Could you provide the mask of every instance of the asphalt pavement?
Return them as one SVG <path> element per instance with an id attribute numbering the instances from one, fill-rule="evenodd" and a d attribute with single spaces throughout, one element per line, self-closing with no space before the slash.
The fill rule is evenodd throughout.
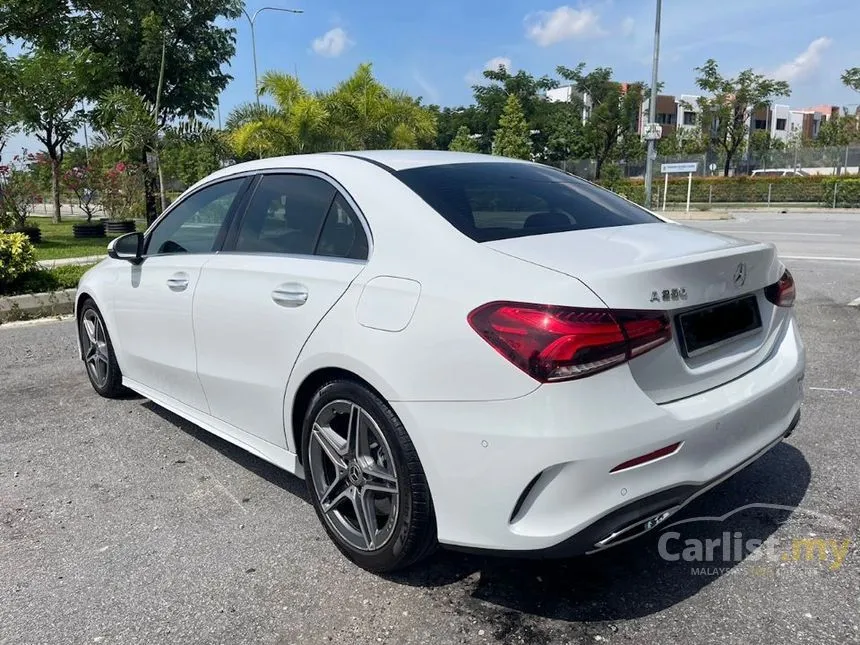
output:
<path id="1" fill-rule="evenodd" d="M 860 446 L 860 308 L 847 305 L 860 296 L 860 216 L 739 214 L 734 220 L 693 224 L 736 235 L 775 242 L 798 283 L 797 314 L 809 354 L 803 419 L 795 434 L 754 464 L 695 502 L 678 518 L 691 520 L 598 555 L 563 561 L 533 562 L 442 552 L 405 574 L 380 578 L 347 563 L 328 540 L 305 496 L 304 483 L 138 397 L 111 402 L 95 396 L 75 355 L 74 326 L 70 320 L 0 325 L 0 643 L 621 643 L 860 643 Z M 715 546 L 707 558 L 695 550 L 728 532 L 732 538 L 764 540 L 770 547 L 739 558 Z"/>

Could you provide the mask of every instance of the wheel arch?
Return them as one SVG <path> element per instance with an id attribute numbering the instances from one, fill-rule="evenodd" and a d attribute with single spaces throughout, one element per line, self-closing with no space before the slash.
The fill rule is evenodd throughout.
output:
<path id="1" fill-rule="evenodd" d="M 86 290 L 82 290 L 77 293 L 74 306 L 74 316 L 76 327 L 75 337 L 77 342 L 78 354 L 80 360 L 83 360 L 83 349 L 80 334 L 81 309 L 86 300 L 91 300 L 95 301 L 94 297 Z"/>
<path id="2" fill-rule="evenodd" d="M 305 375 L 292 398 L 289 418 L 289 436 L 292 440 L 298 463 L 302 463 L 301 447 L 302 443 L 303 420 L 314 394 L 327 382 L 337 379 L 351 380 L 363 386 L 385 401 L 389 400 L 382 391 L 356 372 L 342 367 L 329 366 L 318 368 Z"/>

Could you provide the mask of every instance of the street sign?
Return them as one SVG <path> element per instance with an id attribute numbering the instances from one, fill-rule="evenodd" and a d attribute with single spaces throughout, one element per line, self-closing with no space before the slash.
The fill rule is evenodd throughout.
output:
<path id="1" fill-rule="evenodd" d="M 717 170 L 717 164 L 715 163 L 711 163 L 709 166 L 710 171 L 713 172 Z"/>
<path id="2" fill-rule="evenodd" d="M 651 140 L 659 140 L 662 136 L 662 128 L 660 124 L 656 123 L 647 123 L 644 127 L 643 133 L 643 137 L 646 141 Z"/>
<path id="3" fill-rule="evenodd" d="M 661 164 L 661 173 L 693 173 L 698 171 L 698 162 L 690 162 L 688 163 L 667 163 Z"/>

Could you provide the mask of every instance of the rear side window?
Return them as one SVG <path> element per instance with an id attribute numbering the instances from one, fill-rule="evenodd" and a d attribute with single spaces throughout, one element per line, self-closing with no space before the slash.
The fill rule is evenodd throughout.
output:
<path id="1" fill-rule="evenodd" d="M 364 230 L 354 211 L 339 193 L 334 199 L 330 208 L 316 248 L 316 255 L 362 260 L 368 259 L 368 241 Z"/>
<path id="2" fill-rule="evenodd" d="M 638 206 L 609 191 L 550 167 L 517 163 L 492 162 L 430 166 L 398 171 L 396 175 L 462 233 L 479 242 L 566 231 L 660 222 L 657 218 Z"/>
<path id="3" fill-rule="evenodd" d="M 239 252 L 274 253 L 312 255 L 319 235 L 336 192 L 335 188 L 325 180 L 307 175 L 263 175 L 251 199 L 239 229 L 235 249 Z"/>

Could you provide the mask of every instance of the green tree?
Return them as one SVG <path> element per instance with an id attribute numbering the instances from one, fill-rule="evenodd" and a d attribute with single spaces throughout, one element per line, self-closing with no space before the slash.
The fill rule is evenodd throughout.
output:
<path id="1" fill-rule="evenodd" d="M 472 86 L 476 105 L 483 117 L 478 124 L 470 124 L 470 131 L 482 135 L 482 141 L 488 142 L 494 140 L 494 133 L 510 96 L 517 98 L 530 130 L 537 130 L 534 140 L 537 150 L 543 150 L 548 136 L 546 125 L 553 108 L 551 103 L 545 100 L 544 95 L 545 91 L 558 86 L 558 82 L 548 76 L 536 77 L 522 70 L 512 75 L 504 66 L 493 70 L 484 70 L 483 75 L 489 83 Z"/>
<path id="2" fill-rule="evenodd" d="M 484 143 L 484 138 L 482 134 L 490 130 L 485 113 L 474 105 L 466 106 L 441 108 L 435 104 L 427 107 L 435 117 L 437 125 L 437 135 L 435 141 L 435 147 L 442 150 L 448 149 L 457 132 L 461 126 L 466 126 L 470 133 L 478 134 L 479 138 L 474 140 L 480 151 L 489 152 L 489 144 L 486 150 L 481 150 Z"/>
<path id="3" fill-rule="evenodd" d="M 545 161 L 556 162 L 576 158 L 582 158 L 588 156 L 584 138 L 583 115 L 583 105 L 580 97 L 575 97 L 572 101 L 555 102 L 551 104 L 551 110 L 544 127 L 547 135 L 546 140 Z"/>
<path id="4" fill-rule="evenodd" d="M 529 128 L 518 99 L 515 94 L 510 94 L 507 99 L 496 130 L 493 142 L 493 154 L 508 157 L 520 159 L 531 159 L 531 145 Z"/>
<path id="5" fill-rule="evenodd" d="M 562 78 L 573 83 L 580 96 L 588 98 L 591 108 L 583 129 L 583 146 L 591 158 L 595 159 L 595 178 L 600 179 L 603 167 L 606 162 L 631 154 L 633 144 L 631 142 L 637 137 L 636 130 L 645 88 L 642 83 L 623 84 L 612 80 L 612 68 L 596 68 L 588 74 L 584 74 L 585 64 L 581 63 L 574 70 L 560 65 L 556 70 Z"/>
<path id="6" fill-rule="evenodd" d="M 238 156 L 246 158 L 255 156 L 264 157 L 312 152 L 328 149 L 328 143 L 331 133 L 331 116 L 320 97 L 308 92 L 294 75 L 270 71 L 263 75 L 260 85 L 260 95 L 273 97 L 275 106 L 253 103 L 242 105 L 233 110 L 227 120 L 228 141 Z"/>
<path id="7" fill-rule="evenodd" d="M 405 93 L 387 88 L 373 77 L 371 64 L 365 63 L 360 65 L 352 76 L 338 84 L 333 90 L 323 95 L 323 101 L 331 115 L 333 140 L 337 143 L 353 149 L 396 148 L 407 148 L 430 145 L 436 138 L 436 124 L 433 112 Z"/>
<path id="8" fill-rule="evenodd" d="M 228 140 L 235 153 L 242 158 L 334 150 L 394 148 L 410 148 L 432 145 L 436 135 L 435 114 L 412 97 L 384 86 L 374 78 L 369 64 L 361 64 L 353 75 L 328 92 L 308 93 L 294 76 L 271 71 L 264 75 L 261 84 L 261 93 L 273 97 L 275 106 L 251 104 L 240 106 L 231 113 L 226 123 Z"/>
<path id="9" fill-rule="evenodd" d="M 171 117 L 211 116 L 217 105 L 218 96 L 232 78 L 221 69 L 235 53 L 235 29 L 223 25 L 223 21 L 241 17 L 242 0 L 179 0 L 168 2 L 157 0 L 4 0 L 0 5 L 0 31 L 7 39 L 20 38 L 32 46 L 55 50 L 66 48 L 89 51 L 99 62 L 97 71 L 89 80 L 88 97 L 95 98 L 116 85 L 130 88 L 154 104 L 159 93 L 158 80 L 163 50 L 166 58 L 166 78 L 161 92 L 160 109 Z"/>
<path id="10" fill-rule="evenodd" d="M 101 143 L 117 148 L 127 156 L 153 160 L 158 175 L 162 210 L 167 206 L 163 168 L 160 162 L 160 155 L 165 140 L 169 139 L 189 142 L 202 141 L 216 137 L 211 128 L 195 119 L 176 121 L 166 124 L 158 118 L 159 110 L 157 106 L 129 88 L 117 87 L 103 94 L 93 116 L 100 128 Z M 154 179 L 151 164 L 147 163 L 142 166 L 144 191 L 153 194 Z M 154 210 L 147 203 L 146 214 L 148 223 L 154 220 Z"/>
<path id="11" fill-rule="evenodd" d="M 2 153 L 10 137 L 16 132 L 17 128 L 16 118 L 13 113 L 10 97 L 11 97 L 14 91 L 14 69 L 11 62 L 3 50 L 0 50 L 0 159 L 2 159 Z"/>
<path id="12" fill-rule="evenodd" d="M 9 39 L 19 37 L 31 45 L 57 51 L 63 49 L 88 50 L 93 58 L 86 81 L 81 85 L 87 98 L 98 98 L 115 86 L 127 87 L 158 108 L 156 117 L 162 125 L 176 118 L 212 117 L 217 104 L 218 96 L 232 78 L 222 69 L 235 53 L 235 29 L 223 25 L 224 21 L 241 17 L 242 0 L 178 0 L 174 2 L 153 0 L 4 0 L 0 8 L 0 32 Z M 153 179 L 148 177 L 145 190 L 147 218 L 154 218 L 156 209 Z M 145 164 L 146 160 L 142 155 L 137 161 Z"/>
<path id="13" fill-rule="evenodd" d="M 37 48 L 35 52 L 21 56 L 13 62 L 14 78 L 10 102 L 13 118 L 22 124 L 24 131 L 34 136 L 45 148 L 51 167 L 51 188 L 54 209 L 53 222 L 61 221 L 60 202 L 60 186 L 61 166 L 67 145 L 84 120 L 84 114 L 79 105 L 85 94 L 87 70 L 91 63 L 88 52 L 78 53 L 57 53 Z"/>
<path id="14" fill-rule="evenodd" d="M 780 152 L 785 150 L 785 144 L 782 140 L 775 138 L 767 130 L 757 130 L 751 133 L 749 143 L 749 151 L 751 159 L 758 162 L 762 167 L 771 167 L 770 159 L 772 152 Z"/>
<path id="15" fill-rule="evenodd" d="M 721 150 L 724 156 L 724 175 L 728 177 L 732 162 L 738 152 L 742 150 L 748 138 L 750 114 L 770 105 L 773 98 L 790 95 L 791 91 L 788 82 L 769 79 L 749 69 L 742 71 L 735 77 L 725 77 L 719 71 L 716 60 L 710 59 L 703 65 L 696 68 L 698 75 L 696 82 L 699 88 L 709 94 L 698 99 L 702 117 L 701 128 L 707 133 L 713 146 Z"/>
<path id="16" fill-rule="evenodd" d="M 468 127 L 462 124 L 457 131 L 456 135 L 452 140 L 448 148 L 449 150 L 453 151 L 477 153 L 479 149 L 477 144 L 470 134 Z"/>
<path id="17" fill-rule="evenodd" d="M 184 189 L 220 168 L 228 161 L 230 154 L 229 149 L 222 137 L 216 135 L 203 138 L 199 140 L 189 140 L 176 134 L 168 133 L 165 137 L 160 155 L 160 160 L 168 186 L 173 182 L 178 182 Z"/>
<path id="18" fill-rule="evenodd" d="M 854 67 L 845 70 L 841 77 L 842 82 L 848 87 L 860 93 L 860 67 Z"/>
<path id="19" fill-rule="evenodd" d="M 692 155 L 704 154 L 707 149 L 707 143 L 703 137 L 700 128 L 697 126 L 692 128 L 688 127 L 680 128 L 676 127 L 667 133 L 664 129 L 664 134 L 661 139 L 657 141 L 657 153 L 661 156 L 669 156 Z"/>
<path id="20" fill-rule="evenodd" d="M 814 145 L 822 147 L 833 147 L 850 145 L 860 142 L 860 124 L 857 117 L 853 115 L 829 117 L 821 126 L 819 130 L 818 137 L 813 141 Z"/>

